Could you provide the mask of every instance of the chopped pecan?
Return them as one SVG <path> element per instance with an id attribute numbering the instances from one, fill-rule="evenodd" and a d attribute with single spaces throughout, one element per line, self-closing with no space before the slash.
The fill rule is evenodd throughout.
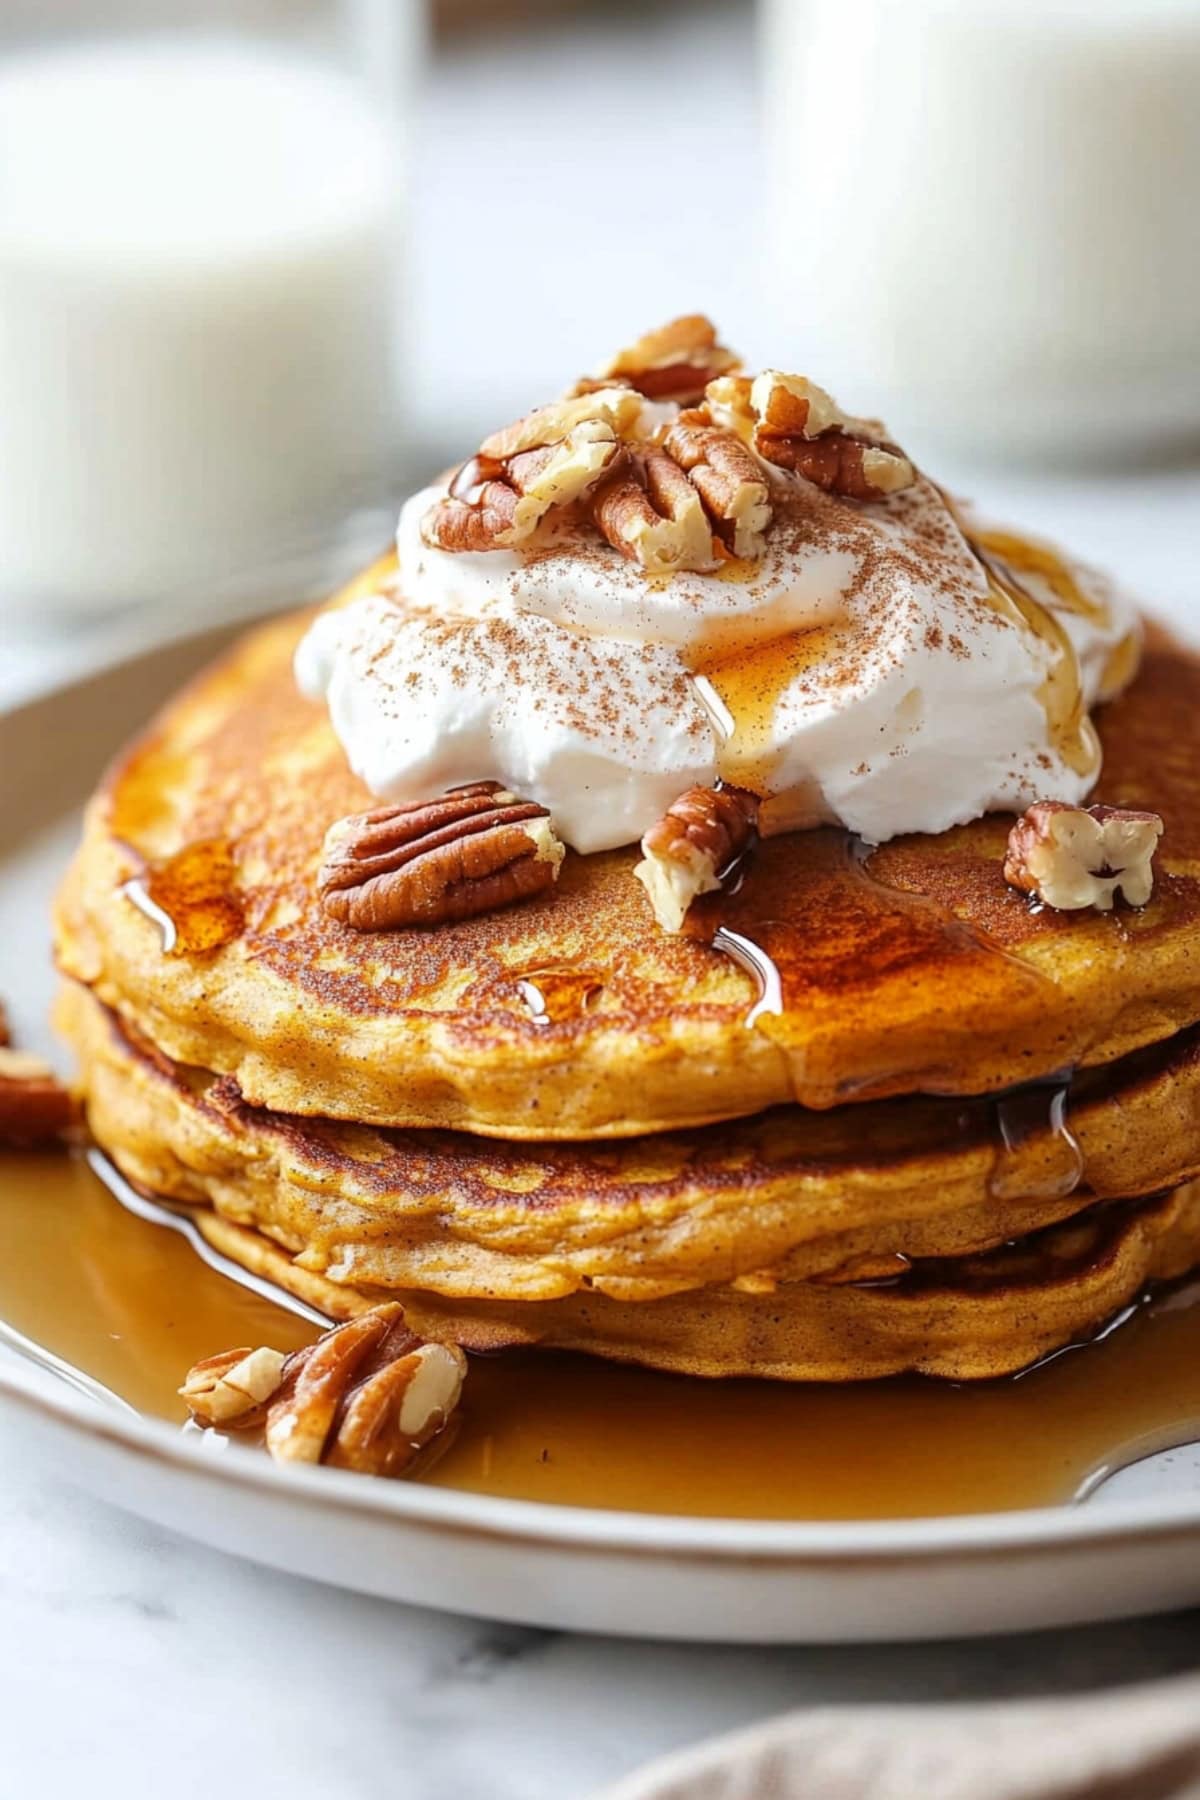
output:
<path id="1" fill-rule="evenodd" d="M 205 1425 L 244 1429 L 265 1420 L 267 1403 L 279 1388 L 286 1359 L 285 1353 L 264 1346 L 257 1349 L 240 1347 L 205 1358 L 190 1369 L 179 1391 L 195 1420 Z"/>
<path id="2" fill-rule="evenodd" d="M 611 545 L 650 574 L 663 574 L 681 570 L 711 570 L 717 563 L 711 527 L 699 494 L 677 462 L 664 449 L 652 448 L 628 456 L 619 471 L 598 487 L 591 499 L 591 512 L 598 529 Z"/>
<path id="3" fill-rule="evenodd" d="M 76 1122 L 78 1109 L 74 1096 L 58 1080 L 49 1064 L 39 1057 L 12 1049 L 6 1042 L 0 1046 L 0 1148 L 27 1148 L 49 1143 L 64 1136 Z"/>
<path id="4" fill-rule="evenodd" d="M 729 374 L 716 378 L 707 385 L 704 396 L 704 409 L 713 423 L 735 432 L 743 442 L 751 442 L 757 421 L 751 402 L 753 380 L 749 375 Z"/>
<path id="5" fill-rule="evenodd" d="M 757 558 L 764 552 L 764 535 L 773 517 L 769 491 L 760 465 L 735 431 L 711 423 L 704 412 L 685 411 L 667 431 L 662 446 L 687 475 L 699 493 L 721 539 L 739 558 Z"/>
<path id="6" fill-rule="evenodd" d="M 626 379 L 642 395 L 653 400 L 672 401 L 684 406 L 695 405 L 701 398 L 709 381 L 738 366 L 740 359 L 717 341 L 717 331 L 707 316 L 696 314 L 678 317 L 660 329 L 645 334 L 636 343 L 618 352 L 598 373 L 599 380 Z"/>
<path id="7" fill-rule="evenodd" d="M 266 1450 L 276 1461 L 324 1464 L 382 1477 L 402 1474 L 418 1452 L 442 1430 L 458 1406 L 467 1363 L 458 1347 L 422 1342 L 407 1327 L 401 1305 L 389 1303 L 368 1310 L 286 1358 L 271 1349 L 231 1351 L 194 1365 L 180 1390 L 198 1424 L 240 1431 L 263 1430 Z"/>
<path id="8" fill-rule="evenodd" d="M 629 428 L 642 403 L 631 389 L 612 387 L 545 406 L 484 440 L 477 455 L 461 467 L 451 481 L 447 494 L 431 507 L 421 522 L 422 538 L 432 547 L 454 552 L 478 552 L 515 546 L 529 540 L 551 508 L 564 506 L 584 495 L 621 456 L 621 432 Z"/>
<path id="9" fill-rule="evenodd" d="M 1035 896 L 1054 910 L 1077 910 L 1089 906 L 1105 912 L 1111 910 L 1118 892 L 1130 906 L 1144 906 L 1153 891 L 1153 859 L 1164 825 L 1157 813 L 1095 805 L 1084 809 L 1053 800 L 1036 802 L 1020 818 L 1010 832 L 1003 869 L 1004 879 L 1014 888 Z"/>
<path id="10" fill-rule="evenodd" d="M 682 794 L 641 840 L 643 859 L 633 871 L 648 893 L 658 922 L 669 933 L 679 933 L 693 901 L 702 894 L 720 889 L 751 851 L 757 834 L 758 798 L 736 787 L 707 788 L 695 787 Z"/>
<path id="11" fill-rule="evenodd" d="M 750 405 L 760 432 L 771 438 L 797 437 L 811 439 L 829 431 L 853 432 L 858 422 L 843 414 L 829 394 L 806 377 L 786 374 L 778 370 L 768 369 L 754 379 L 750 388 Z"/>
<path id="12" fill-rule="evenodd" d="M 827 490 L 858 501 L 877 500 L 912 485 L 917 478 L 913 464 L 894 446 L 879 439 L 869 423 L 844 415 L 825 391 L 805 378 L 769 369 L 754 379 L 750 392 L 750 405 L 756 420 L 752 438 L 754 448 L 764 460 L 791 471 Z"/>
<path id="13" fill-rule="evenodd" d="M 642 410 L 640 398 L 632 389 L 619 382 L 593 390 L 587 394 L 553 401 L 488 436 L 480 446 L 480 455 L 502 464 L 519 455 L 557 445 L 579 426 L 599 423 L 609 425 L 617 436 L 622 436 L 635 428 Z"/>
<path id="14" fill-rule="evenodd" d="M 324 908 L 333 917 L 359 931 L 372 931 L 464 919 L 547 891 L 557 879 L 565 850 L 553 831 L 547 808 L 520 800 L 492 781 L 455 789 L 436 800 L 384 808 L 340 820 L 327 832 L 318 884 Z"/>

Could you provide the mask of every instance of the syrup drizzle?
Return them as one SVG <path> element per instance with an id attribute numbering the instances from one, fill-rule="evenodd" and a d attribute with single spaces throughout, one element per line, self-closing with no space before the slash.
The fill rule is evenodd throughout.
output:
<path id="1" fill-rule="evenodd" d="M 745 1027 L 760 1030 L 790 1055 L 796 1097 L 806 1104 L 830 1104 L 858 1097 L 876 1084 L 873 1072 L 851 1081 L 840 1075 L 836 1092 L 818 1098 L 810 1088 L 816 1073 L 804 1045 L 802 1028 L 791 1029 L 789 1013 L 802 1022 L 813 1008 L 842 990 L 844 972 L 852 965 L 859 982 L 868 982 L 875 967 L 885 977 L 910 959 L 934 966 L 940 979 L 955 978 L 978 986 L 981 1004 L 989 1004 L 1000 975 L 1011 1006 L 1014 994 L 1036 1003 L 1049 979 L 999 945 L 988 934 L 921 893 L 894 887 L 876 877 L 870 866 L 875 852 L 849 833 L 827 831 L 821 839 L 836 846 L 828 859 L 827 883 L 815 868 L 811 904 L 818 917 L 835 905 L 842 929 L 809 938 L 803 915 L 786 913 L 790 895 L 770 892 L 769 881 L 755 880 L 693 908 L 690 929 L 749 973 L 756 991 L 744 1019 Z M 849 897 L 837 876 L 852 875 Z"/>
<path id="2" fill-rule="evenodd" d="M 717 744 L 717 770 L 722 781 L 762 795 L 769 793 L 781 749 L 774 742 L 774 720 L 783 694 L 809 669 L 831 658 L 837 627 L 826 624 L 772 638 L 740 649 L 715 651 L 698 659 L 692 672 L 693 684 L 712 721 Z"/>
<path id="3" fill-rule="evenodd" d="M 713 934 L 712 947 L 727 955 L 748 973 L 756 983 L 757 997 L 747 1013 L 744 1022 L 747 1028 L 753 1028 L 763 1016 L 780 1015 L 784 1009 L 783 983 L 779 968 L 766 949 L 745 935 L 720 925 Z"/>
<path id="4" fill-rule="evenodd" d="M 985 574 L 992 605 L 1019 629 L 1036 637 L 1051 653 L 1050 667 L 1038 691 L 1052 742 L 1069 767 L 1081 775 L 1095 775 L 1101 763 L 1099 741 L 1085 708 L 1081 670 L 1075 646 L 1056 612 L 1082 617 L 1103 630 L 1111 626 L 1111 606 L 1085 593 L 1065 560 L 1053 550 L 1000 530 L 972 530 L 954 501 L 943 493 L 942 497 Z M 716 647 L 698 657 L 692 670 L 693 683 L 711 719 L 718 745 L 717 764 L 721 779 L 763 795 L 769 795 L 780 752 L 774 741 L 774 722 L 782 695 L 809 668 L 830 660 L 840 626 L 826 623 L 749 645 Z M 1141 640 L 1135 631 L 1111 652 L 1100 684 L 1101 699 L 1121 689 L 1136 670 Z M 1039 600 L 1023 577 L 1039 577 L 1055 596 L 1051 605 Z M 749 578 L 731 561 L 717 573 L 728 582 Z"/>
<path id="5" fill-rule="evenodd" d="M 119 893 L 147 918 L 159 928 L 161 935 L 161 949 L 164 954 L 174 954 L 178 943 L 178 933 L 176 923 L 165 910 L 152 899 L 143 878 L 135 877 L 125 882 L 119 889 Z"/>
<path id="6" fill-rule="evenodd" d="M 568 1021 L 583 1016 L 604 986 L 604 977 L 597 971 L 585 969 L 563 969 L 545 968 L 528 971 L 515 982 L 516 991 L 524 1002 L 535 1024 L 541 1026 Z"/>
<path id="7" fill-rule="evenodd" d="M 996 1098 L 995 1107 L 999 1143 L 996 1163 L 989 1179 L 989 1190 L 997 1199 L 1064 1199 L 1077 1189 L 1084 1175 L 1083 1153 L 1067 1119 L 1072 1075 L 1068 1072 L 1044 1082 L 1013 1090 Z"/>
<path id="8" fill-rule="evenodd" d="M 244 916 L 236 881 L 236 865 L 230 845 L 223 839 L 206 839 L 189 844 L 167 859 L 146 865 L 141 874 L 124 883 L 118 892 L 160 928 L 162 954 L 202 954 L 216 949 L 236 938 L 243 928 Z"/>
<path id="9" fill-rule="evenodd" d="M 1075 647 L 1054 609 L 1037 598 L 1021 576 L 1033 573 L 1044 579 L 1054 595 L 1056 608 L 1106 626 L 1112 618 L 1109 607 L 1086 596 L 1063 559 L 1048 547 L 1037 546 L 1009 532 L 972 529 L 956 502 L 942 489 L 937 490 L 988 580 L 989 597 L 996 609 L 1019 629 L 1029 632 L 1051 651 L 1051 665 L 1038 693 L 1052 742 L 1070 769 L 1083 776 L 1095 776 L 1101 764 L 1100 742 L 1085 708 L 1081 668 Z"/>

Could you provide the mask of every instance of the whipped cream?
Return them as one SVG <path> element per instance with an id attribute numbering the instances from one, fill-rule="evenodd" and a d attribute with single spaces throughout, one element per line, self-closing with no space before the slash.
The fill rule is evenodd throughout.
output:
<path id="1" fill-rule="evenodd" d="M 426 546 L 419 520 L 446 488 L 430 488 L 407 502 L 398 525 L 399 576 L 388 592 L 356 599 L 319 616 L 297 652 L 296 677 L 307 696 L 327 699 L 333 726 L 355 771 L 379 797 L 403 802 L 486 777 L 550 808 L 560 836 L 581 853 L 636 841 L 687 786 L 724 779 L 762 794 L 766 832 L 838 822 L 873 844 L 904 832 L 936 833 L 994 810 L 1021 810 L 1039 796 L 1082 801 L 1099 774 L 1099 751 L 1085 711 L 1133 675 L 1138 617 L 1132 602 L 1093 571 L 1019 539 L 996 539 L 1020 574 L 1020 604 L 975 553 L 943 495 L 929 481 L 861 507 L 793 478 L 771 475 L 775 515 L 760 562 L 649 578 L 572 514 L 556 519 L 522 550 L 457 555 Z"/>

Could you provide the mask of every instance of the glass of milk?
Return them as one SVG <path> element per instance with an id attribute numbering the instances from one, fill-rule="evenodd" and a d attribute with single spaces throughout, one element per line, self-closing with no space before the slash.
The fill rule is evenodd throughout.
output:
<path id="1" fill-rule="evenodd" d="M 0 610 L 71 615 L 191 590 L 319 544 L 348 513 L 378 495 L 396 459 L 397 236 L 403 170 L 399 136 L 419 33 L 418 0 L 147 1 L 122 6 L 82 5 L 76 32 L 60 4 L 26 7 L 14 0 L 16 24 L 0 27 Z"/>
<path id="2" fill-rule="evenodd" d="M 1200 0 L 768 0 L 762 0 L 768 181 L 767 236 L 773 313 L 789 354 L 857 411 L 878 412 L 908 442 L 935 435 L 984 452 L 1131 456 L 1200 434 Z"/>

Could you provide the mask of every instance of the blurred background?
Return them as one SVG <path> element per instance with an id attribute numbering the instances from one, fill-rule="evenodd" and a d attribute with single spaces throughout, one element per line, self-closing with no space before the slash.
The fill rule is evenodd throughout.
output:
<path id="1" fill-rule="evenodd" d="M 1200 475 L 1200 0 L 402 0 L 5 0 L 0 10 L 0 614 L 5 640 L 0 703 L 131 643 L 316 592 L 386 542 L 403 490 L 645 329 L 682 310 L 707 310 L 746 358 L 809 372 L 854 411 L 883 416 L 898 440 L 941 478 L 1114 569 L 1177 618 L 1191 615 Z"/>

